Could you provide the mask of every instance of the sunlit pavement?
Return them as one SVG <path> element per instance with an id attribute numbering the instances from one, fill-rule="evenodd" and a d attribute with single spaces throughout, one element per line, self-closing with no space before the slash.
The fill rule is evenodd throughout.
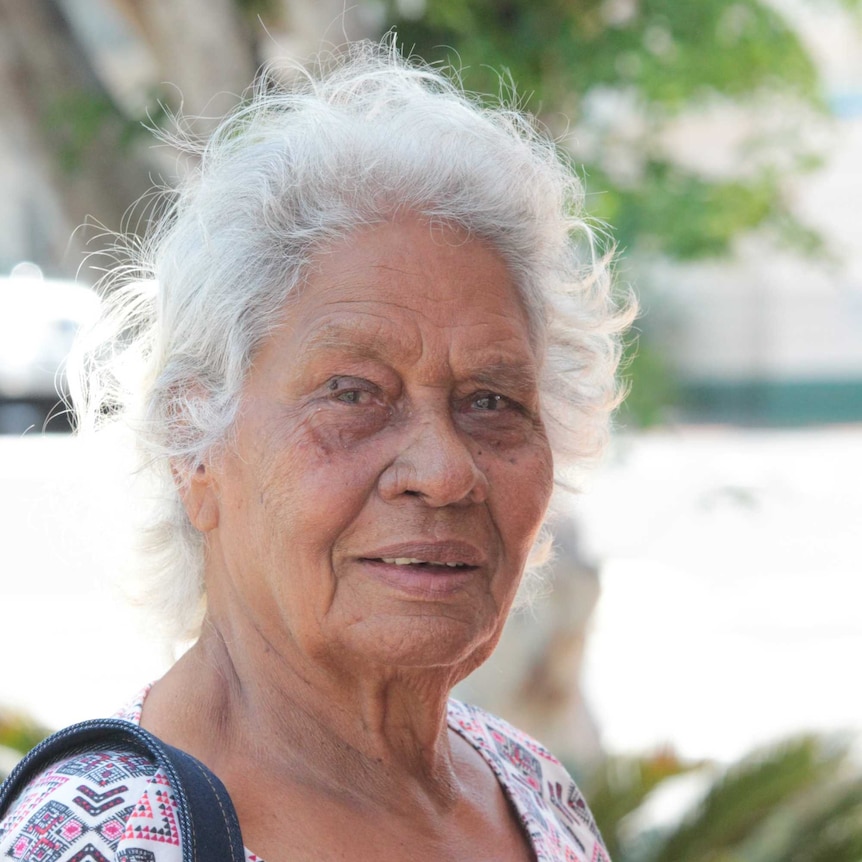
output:
<path id="1" fill-rule="evenodd" d="M 613 455 L 575 505 L 587 554 L 601 563 L 602 591 L 587 652 L 585 687 L 606 744 L 611 750 L 639 751 L 669 744 L 686 756 L 731 758 L 759 743 L 802 730 L 862 729 L 858 665 L 862 650 L 862 426 L 798 432 L 745 432 L 729 429 L 684 429 L 619 440 Z M 0 437 L 0 657 L 0 703 L 21 706 L 51 726 L 111 711 L 167 667 L 167 656 L 120 599 L 111 576 L 123 565 L 122 507 L 88 467 L 78 440 L 57 436 Z"/>
<path id="2" fill-rule="evenodd" d="M 862 730 L 862 700 L 858 684 L 862 634 L 862 426 L 786 432 L 693 429 L 649 435 L 619 443 L 616 455 L 577 505 L 588 545 L 602 562 L 602 593 L 588 647 L 585 687 L 601 723 L 605 743 L 614 750 L 642 750 L 666 742 L 685 755 L 730 758 L 777 737 L 807 730 Z"/>

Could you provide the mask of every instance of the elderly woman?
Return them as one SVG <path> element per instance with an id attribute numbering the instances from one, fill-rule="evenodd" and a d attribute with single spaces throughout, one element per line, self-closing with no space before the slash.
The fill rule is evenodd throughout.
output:
<path id="1" fill-rule="evenodd" d="M 249 860 L 606 860 L 599 833 L 571 777 L 543 747 L 494 716 L 450 699 L 450 689 L 491 654 L 536 547 L 559 464 L 584 461 L 600 448 L 616 400 L 617 335 L 628 315 L 616 308 L 579 207 L 578 182 L 553 147 L 516 111 L 481 108 L 436 71 L 401 60 L 395 51 L 364 46 L 324 74 L 287 92 L 263 91 L 216 132 L 133 278 L 112 286 L 111 337 L 92 348 L 83 408 L 91 424 L 127 421 L 137 435 L 142 461 L 162 484 L 164 505 L 151 526 L 152 600 L 160 621 L 195 642 L 166 674 L 120 714 L 201 760 L 225 783 L 235 804 Z M 167 778 L 148 760 L 109 750 L 58 763 L 23 792 L 0 826 L 0 857 L 72 859 L 180 860 Z"/>

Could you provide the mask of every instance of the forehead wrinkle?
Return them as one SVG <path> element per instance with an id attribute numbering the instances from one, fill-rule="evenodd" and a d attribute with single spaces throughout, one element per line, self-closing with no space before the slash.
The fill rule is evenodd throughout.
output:
<path id="1" fill-rule="evenodd" d="M 422 298 L 433 300 L 437 305 L 459 303 L 470 297 L 470 280 L 465 281 L 462 290 L 463 295 L 440 298 L 435 291 L 435 281 L 433 272 L 418 270 L 408 265 L 400 266 L 396 264 L 380 263 L 373 265 L 373 269 L 381 271 L 386 274 L 398 277 L 396 283 L 401 287 L 406 283 L 410 285 L 409 293 Z M 386 304 L 393 304 L 400 307 L 398 301 L 381 299 Z M 474 267 L 477 274 L 481 272 L 480 268 Z M 422 314 L 417 309 L 416 313 Z"/>
<path id="2" fill-rule="evenodd" d="M 345 320 L 327 322 L 309 332 L 302 340 L 300 346 L 303 351 L 336 351 L 364 358 L 383 360 L 394 352 L 403 357 L 407 357 L 416 352 L 415 348 L 411 350 L 406 339 L 399 338 L 400 332 L 394 327 L 389 327 L 394 330 L 386 333 L 386 337 L 381 337 L 382 330 L 386 329 L 390 321 L 386 316 L 369 312 L 361 317 L 374 319 L 377 325 L 370 327 L 355 316 Z"/>
<path id="3" fill-rule="evenodd" d="M 410 364 L 423 369 L 422 376 L 427 381 L 456 378 L 490 388 L 505 388 L 526 398 L 537 389 L 538 371 L 531 343 L 519 344 L 519 335 L 507 326 L 495 329 L 501 311 L 494 309 L 489 311 L 489 319 L 465 321 L 459 319 L 440 321 L 423 308 L 411 308 L 397 298 L 376 295 L 371 303 L 366 296 L 351 297 L 342 295 L 331 299 L 327 313 L 309 328 L 296 321 L 302 330 L 298 346 L 300 353 L 337 353 L 349 358 L 376 361 L 395 366 Z M 476 330 L 476 335 L 448 341 L 446 332 Z M 423 285 L 416 284 L 413 291 L 418 295 L 424 293 Z M 385 313 L 387 307 L 401 313 L 394 316 Z M 398 267 L 382 266 L 378 268 L 401 272 Z M 450 303 L 460 301 L 458 297 L 449 297 Z M 432 327 L 427 332 L 425 323 Z"/>

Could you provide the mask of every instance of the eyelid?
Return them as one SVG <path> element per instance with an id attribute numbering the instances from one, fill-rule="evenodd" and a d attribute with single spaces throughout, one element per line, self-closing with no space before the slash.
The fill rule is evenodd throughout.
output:
<path id="1" fill-rule="evenodd" d="M 378 386 L 367 379 L 350 375 L 334 375 L 326 381 L 325 387 L 329 392 L 343 391 L 353 389 L 362 389 L 368 391 L 377 390 Z"/>
<path id="2" fill-rule="evenodd" d="M 531 379 L 527 379 L 522 375 L 515 375 L 487 376 L 483 375 L 473 381 L 476 392 L 502 395 L 508 399 L 520 402 L 526 402 L 537 393 L 537 386 Z"/>
<path id="3" fill-rule="evenodd" d="M 349 403 L 354 404 L 362 404 L 366 406 L 384 403 L 385 398 L 384 391 L 380 385 L 363 377 L 342 374 L 330 377 L 324 384 L 324 397 L 332 402 L 348 401 L 347 396 L 351 393 L 357 393 L 356 397 L 350 398 Z"/>

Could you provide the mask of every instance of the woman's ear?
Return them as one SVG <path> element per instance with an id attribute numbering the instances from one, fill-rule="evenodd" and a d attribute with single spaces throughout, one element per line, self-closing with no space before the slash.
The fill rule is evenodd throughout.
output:
<path id="1" fill-rule="evenodd" d="M 190 474 L 183 475 L 177 468 L 173 468 L 174 477 L 177 482 L 179 494 L 191 523 L 198 530 L 203 533 L 211 531 L 218 526 L 219 518 L 218 498 L 213 473 L 209 464 L 205 463 L 199 463 Z"/>

